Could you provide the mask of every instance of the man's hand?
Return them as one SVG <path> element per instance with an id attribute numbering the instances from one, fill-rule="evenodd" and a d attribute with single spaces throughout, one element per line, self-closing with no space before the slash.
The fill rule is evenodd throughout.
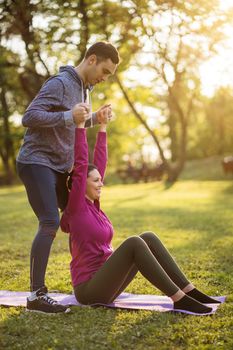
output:
<path id="1" fill-rule="evenodd" d="M 105 124 L 105 125 L 111 120 L 112 116 L 112 112 L 111 105 L 109 104 L 107 104 L 103 106 L 96 112 L 97 119 L 100 124 Z"/>
<path id="2" fill-rule="evenodd" d="M 72 114 L 74 122 L 77 125 L 75 126 L 80 126 L 80 124 L 83 124 L 84 127 L 86 121 L 89 117 L 90 107 L 88 104 L 84 103 L 79 103 L 74 106 L 72 110 Z"/>

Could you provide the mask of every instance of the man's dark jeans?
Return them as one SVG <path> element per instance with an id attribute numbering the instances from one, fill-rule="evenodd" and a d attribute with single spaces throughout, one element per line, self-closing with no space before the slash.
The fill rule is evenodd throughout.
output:
<path id="1" fill-rule="evenodd" d="M 46 166 L 34 164 L 25 164 L 17 162 L 17 172 L 26 189 L 29 202 L 33 210 L 39 221 L 39 225 L 37 233 L 32 244 L 30 262 L 30 275 L 31 291 L 34 291 L 45 285 L 45 274 L 51 247 L 53 241 L 59 226 L 60 221 L 58 208 L 64 211 L 68 198 L 68 192 L 66 186 L 66 181 L 69 174 L 67 173 L 60 173 Z"/>

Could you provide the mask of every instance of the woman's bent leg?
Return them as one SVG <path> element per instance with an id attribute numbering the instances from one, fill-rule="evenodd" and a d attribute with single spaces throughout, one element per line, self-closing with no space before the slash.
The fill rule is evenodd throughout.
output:
<path id="1" fill-rule="evenodd" d="M 142 275 L 165 294 L 170 296 L 176 293 L 179 289 L 177 285 L 173 282 L 158 262 L 157 260 L 150 250 L 148 246 L 141 237 L 133 236 L 127 239 L 123 242 L 89 281 L 79 285 L 75 289 L 76 298 L 82 303 L 87 304 L 98 303 L 108 303 L 113 301 L 122 291 L 122 286 L 126 284 L 127 278 L 132 270 L 134 265 L 142 274 Z"/>
<path id="2" fill-rule="evenodd" d="M 189 281 L 180 269 L 179 267 L 173 258 L 160 240 L 158 236 L 152 232 L 145 232 L 141 234 L 140 235 L 140 236 L 146 243 L 155 257 L 171 279 L 180 289 L 184 289 L 184 288 L 191 283 Z"/>
<path id="3" fill-rule="evenodd" d="M 134 264 L 131 269 L 129 271 L 127 276 L 125 280 L 113 297 L 113 300 L 117 298 L 117 296 L 119 296 L 131 282 L 134 278 L 136 275 L 138 271 L 138 269 Z"/>
<path id="4" fill-rule="evenodd" d="M 145 232 L 139 235 L 147 244 L 155 257 L 166 272 L 172 280 L 182 291 L 196 300 L 202 303 L 217 303 L 219 302 L 196 289 L 192 283 L 190 283 L 170 254 L 158 237 L 157 235 L 152 232 Z"/>

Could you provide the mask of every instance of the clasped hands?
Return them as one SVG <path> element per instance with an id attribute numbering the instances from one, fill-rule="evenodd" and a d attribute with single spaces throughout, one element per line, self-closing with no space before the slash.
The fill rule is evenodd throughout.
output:
<path id="1" fill-rule="evenodd" d="M 80 126 L 80 124 L 84 126 L 86 121 L 90 118 L 90 105 L 86 103 L 79 103 L 74 106 L 72 110 L 72 114 L 74 122 L 77 126 Z M 99 124 L 103 124 L 105 125 L 111 120 L 112 116 L 112 111 L 111 106 L 110 104 L 106 104 L 100 108 L 96 111 L 96 116 L 99 123 Z"/>

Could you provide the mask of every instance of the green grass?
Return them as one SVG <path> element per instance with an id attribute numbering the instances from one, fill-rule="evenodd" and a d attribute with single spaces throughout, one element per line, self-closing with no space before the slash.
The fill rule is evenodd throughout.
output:
<path id="1" fill-rule="evenodd" d="M 1 307 L 0 349 L 138 349 L 156 349 L 160 350 L 195 349 L 233 349 L 233 209 L 233 181 L 198 181 L 182 180 L 169 189 L 164 188 L 163 184 L 155 183 L 132 185 L 117 185 L 105 188 L 102 201 L 104 210 L 112 220 L 116 231 L 113 244 L 116 248 L 126 237 L 147 230 L 151 230 L 157 233 L 172 253 L 190 279 L 202 290 L 211 295 L 227 295 L 227 302 L 221 306 L 215 315 L 203 317 L 140 311 L 113 310 L 105 308 L 73 308 L 73 313 L 66 315 L 50 315 L 29 314 L 22 308 L 9 308 Z M 22 185 L 9 188 L 0 188 L 0 281 L 1 289 L 18 290 L 28 290 L 29 262 L 30 246 L 37 226 L 37 222 L 29 206 Z M 51 252 L 47 273 L 47 285 L 52 289 L 67 293 L 72 291 L 69 272 L 68 236 L 59 231 Z M 126 290 L 135 293 L 160 293 L 139 274 Z"/>
<path id="2" fill-rule="evenodd" d="M 222 164 L 223 156 L 212 156 L 207 158 L 194 160 L 190 160 L 186 162 L 184 170 L 181 175 L 179 179 L 192 180 L 192 179 L 199 180 L 221 180 L 231 180 L 233 179 L 233 175 L 232 173 L 228 173 L 226 174 L 223 170 Z"/>

